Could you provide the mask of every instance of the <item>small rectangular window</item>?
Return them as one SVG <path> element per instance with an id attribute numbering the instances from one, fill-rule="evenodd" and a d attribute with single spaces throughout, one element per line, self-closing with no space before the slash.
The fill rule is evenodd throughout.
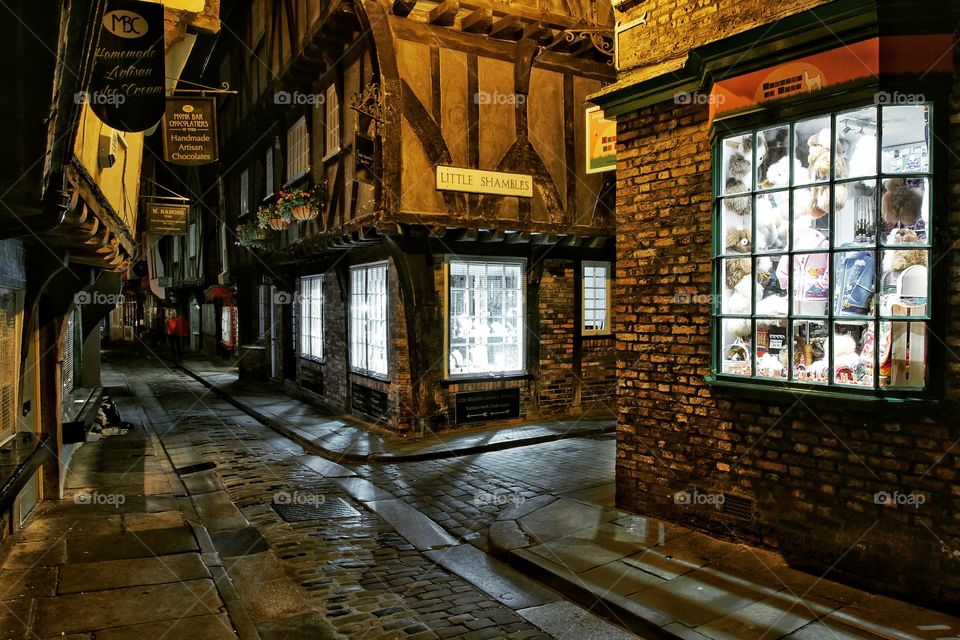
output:
<path id="1" fill-rule="evenodd" d="M 339 151 L 341 143 L 340 132 L 340 112 L 338 96 L 335 85 L 331 84 L 326 91 L 325 104 L 326 102 L 326 150 L 325 157 L 329 157 Z"/>
<path id="2" fill-rule="evenodd" d="M 300 356 L 318 359 L 323 357 L 324 338 L 323 304 L 323 274 L 301 278 L 298 308 L 299 325 L 298 338 Z"/>
<path id="3" fill-rule="evenodd" d="M 611 264 L 607 262 L 584 262 L 582 278 L 582 334 L 587 335 L 610 334 L 610 282 Z"/>
<path id="4" fill-rule="evenodd" d="M 240 175 L 240 183 L 239 187 L 240 191 L 239 198 L 240 215 L 242 216 L 250 213 L 250 199 L 249 176 L 249 170 L 243 170 Z"/>
<path id="5" fill-rule="evenodd" d="M 524 347 L 525 323 L 525 261 L 519 260 L 450 259 L 448 263 L 448 335 L 449 342 L 448 369 L 450 376 L 521 373 L 525 367 Z"/>
<path id="6" fill-rule="evenodd" d="M 287 136 L 287 182 L 291 182 L 305 175 L 310 170 L 309 153 L 309 135 L 305 116 L 301 116 L 288 131 Z"/>
<path id="7" fill-rule="evenodd" d="M 388 297 L 387 292 L 388 270 L 386 262 L 351 267 L 350 318 L 350 361 L 352 369 L 367 374 L 384 377 L 388 374 L 387 354 L 388 328 Z"/>

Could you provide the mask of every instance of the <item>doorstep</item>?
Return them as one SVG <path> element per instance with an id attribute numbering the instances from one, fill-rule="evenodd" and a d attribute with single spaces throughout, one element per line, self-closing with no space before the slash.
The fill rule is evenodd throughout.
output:
<path id="1" fill-rule="evenodd" d="M 544 496 L 505 510 L 490 528 L 489 542 L 492 554 L 604 617 L 650 640 L 955 640 L 960 638 L 960 618 L 849 587 L 790 568 L 780 555 L 767 550 L 718 539 L 683 526 L 566 498 Z"/>
<path id="2" fill-rule="evenodd" d="M 536 421 L 519 425 L 442 432 L 423 436 L 404 437 L 381 430 L 344 415 L 336 415 L 263 384 L 257 384 L 240 380 L 236 369 L 204 359 L 188 357 L 174 364 L 237 408 L 298 443 L 308 452 L 341 462 L 361 464 L 371 462 L 385 463 L 430 460 L 469 455 L 576 437 L 596 436 L 615 433 L 616 418 L 571 418 Z"/>

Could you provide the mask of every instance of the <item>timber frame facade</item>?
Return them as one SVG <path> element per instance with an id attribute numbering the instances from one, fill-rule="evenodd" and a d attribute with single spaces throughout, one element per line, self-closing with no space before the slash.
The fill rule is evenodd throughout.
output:
<path id="1" fill-rule="evenodd" d="M 492 4 L 483 0 L 438 2 L 268 2 L 238 5 L 224 21 L 242 42 L 221 42 L 211 61 L 237 94 L 221 101 L 223 223 L 232 240 L 236 225 L 255 220 L 258 206 L 272 204 L 281 188 L 325 184 L 327 202 L 316 219 L 268 234 L 265 249 L 236 249 L 227 281 L 236 285 L 243 373 L 275 380 L 336 410 L 403 432 L 445 429 L 466 421 L 495 422 L 613 411 L 614 369 L 610 300 L 599 287 L 606 331 L 584 331 L 584 264 L 605 264 L 604 279 L 613 275 L 613 173 L 586 173 L 586 96 L 612 80 L 612 11 L 607 3 Z M 530 176 L 532 197 L 438 190 L 437 166 Z M 451 269 L 487 269 L 462 292 L 470 309 L 454 318 Z M 507 408 L 466 418 L 464 399 L 482 397 L 482 391 Z M 358 282 L 379 282 L 386 302 L 369 289 L 361 296 Z M 305 306 L 304 281 L 322 303 Z M 361 267 L 384 264 L 385 282 Z M 456 370 L 467 353 L 485 361 Z M 452 356 L 451 336 L 467 345 Z M 513 265 L 522 265 L 519 284 L 511 276 Z M 490 294 L 486 286 L 514 289 Z M 383 345 L 376 337 L 386 325 Z M 317 324 L 303 324 L 310 313 Z"/>

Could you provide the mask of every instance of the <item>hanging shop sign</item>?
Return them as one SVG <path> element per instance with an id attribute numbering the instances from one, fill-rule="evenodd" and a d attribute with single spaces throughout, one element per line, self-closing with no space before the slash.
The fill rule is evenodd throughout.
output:
<path id="1" fill-rule="evenodd" d="M 456 394 L 455 420 L 457 424 L 518 418 L 520 410 L 520 388 L 509 388 L 496 390 L 461 393 Z"/>
<path id="2" fill-rule="evenodd" d="M 166 99 L 166 108 L 163 120 L 163 137 L 164 159 L 173 164 L 192 166 L 208 164 L 218 160 L 218 145 L 216 125 L 215 98 L 200 97 L 190 98 L 170 98 Z"/>
<path id="3" fill-rule="evenodd" d="M 598 107 L 591 107 L 586 110 L 586 173 L 597 173 L 616 169 L 616 143 L 617 139 L 616 120 L 604 118 L 604 112 Z"/>
<path id="4" fill-rule="evenodd" d="M 88 91 L 82 96 L 100 120 L 112 128 L 127 132 L 143 131 L 155 125 L 162 116 L 164 109 L 165 83 L 164 50 L 164 9 L 162 4 L 135 0 L 108 0 L 100 25 L 98 42 L 94 54 L 94 65 Z"/>
<path id="5" fill-rule="evenodd" d="M 187 235 L 187 222 L 190 206 L 189 204 L 173 204 L 147 203 L 148 233 L 159 235 Z"/>
<path id="6" fill-rule="evenodd" d="M 386 392 L 381 390 L 357 384 L 351 385 L 351 406 L 353 410 L 357 411 L 379 420 L 385 421 L 389 418 L 388 409 L 388 396 Z"/>
<path id="7" fill-rule="evenodd" d="M 355 137 L 355 143 L 354 154 L 356 162 L 356 168 L 355 175 L 356 179 L 368 183 L 372 183 L 375 175 L 374 168 L 375 159 L 374 156 L 375 150 L 373 138 L 357 133 Z"/>
<path id="8" fill-rule="evenodd" d="M 533 197 L 533 176 L 526 174 L 521 174 L 479 170 L 461 167 L 443 166 L 436 166 L 436 190 L 457 191 L 461 192 L 526 197 Z"/>
<path id="9" fill-rule="evenodd" d="M 709 100 L 711 121 L 720 115 L 747 110 L 763 103 L 848 84 L 861 80 L 873 80 L 882 74 L 937 73 L 951 73 L 953 69 L 953 37 L 949 34 L 882 36 L 850 44 L 761 70 L 718 81 L 713 85 Z M 875 94 L 876 104 L 900 104 L 908 102 L 914 94 L 903 94 L 880 91 Z"/>

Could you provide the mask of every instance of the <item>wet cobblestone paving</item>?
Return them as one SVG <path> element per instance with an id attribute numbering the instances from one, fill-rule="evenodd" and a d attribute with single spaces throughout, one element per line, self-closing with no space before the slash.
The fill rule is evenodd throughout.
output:
<path id="1" fill-rule="evenodd" d="M 518 614 L 458 577 L 438 567 L 374 513 L 343 491 L 334 481 L 301 464 L 303 452 L 300 447 L 210 394 L 200 385 L 179 372 L 160 369 L 131 363 L 118 367 L 170 451 L 189 445 L 204 462 L 215 464 L 214 469 L 182 475 L 203 519 L 205 506 L 223 491 L 230 501 L 210 510 L 205 523 L 250 615 L 263 637 L 420 638 L 461 638 L 469 640 L 488 638 L 550 638 Z M 482 464 L 449 461 L 420 468 L 359 469 L 439 521 L 454 506 L 448 530 L 470 533 L 492 519 L 501 506 L 473 510 L 468 506 L 477 491 L 515 492 L 528 497 L 542 489 L 491 470 L 482 483 L 456 478 L 486 471 Z M 275 503 L 324 504 L 341 499 L 359 514 L 300 522 L 286 522 L 274 507 Z M 427 495 L 443 483 L 451 483 L 434 505 L 427 505 Z M 423 483 L 402 481 L 404 472 L 429 479 Z M 231 515 L 226 508 L 231 502 L 240 513 Z M 282 567 L 284 575 L 277 576 L 272 564 Z M 299 597 L 290 598 L 291 584 Z M 266 551 L 256 545 L 265 540 Z M 253 528 L 259 536 L 244 533 Z"/>

